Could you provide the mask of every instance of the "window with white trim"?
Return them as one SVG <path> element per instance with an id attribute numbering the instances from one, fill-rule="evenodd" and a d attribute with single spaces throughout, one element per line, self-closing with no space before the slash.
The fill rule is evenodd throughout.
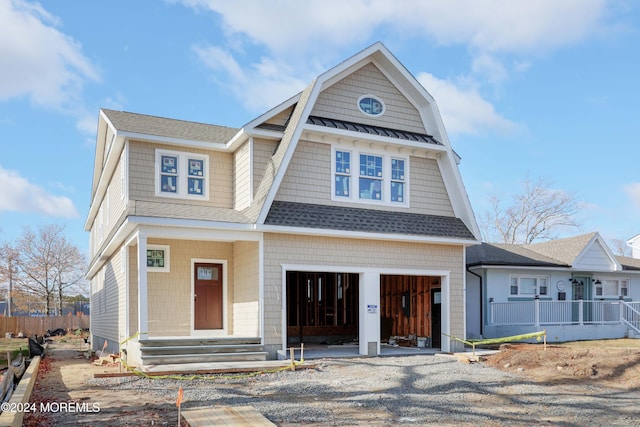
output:
<path id="1" fill-rule="evenodd" d="M 517 275 L 512 275 L 510 278 L 510 295 L 517 296 L 527 296 L 529 297 L 537 295 L 542 296 L 547 296 L 549 291 L 548 286 L 549 280 L 549 276 L 539 276 Z"/>
<path id="2" fill-rule="evenodd" d="M 351 154 L 349 151 L 335 150 L 335 176 L 334 195 L 337 197 L 350 197 L 351 167 Z"/>
<path id="3" fill-rule="evenodd" d="M 360 172 L 359 175 L 359 198 L 363 200 L 382 200 L 383 188 L 383 157 L 381 156 L 366 154 L 360 154 L 359 159 Z"/>
<path id="4" fill-rule="evenodd" d="M 407 195 L 408 187 L 408 169 L 409 161 L 408 157 L 379 153 L 372 151 L 347 150 L 336 148 L 333 151 L 332 173 L 333 177 L 332 192 L 332 199 L 338 201 L 346 201 L 397 206 L 408 206 L 409 202 Z"/>
<path id="5" fill-rule="evenodd" d="M 163 197 L 171 197 L 193 199 L 208 199 L 209 190 L 208 173 L 208 156 L 206 155 L 162 150 L 156 150 L 156 195 Z"/>
<path id="6" fill-rule="evenodd" d="M 629 293 L 628 294 L 629 283 L 629 279 L 597 279 L 594 283 L 595 295 L 596 297 L 611 298 L 627 297 Z"/>
<path id="7" fill-rule="evenodd" d="M 150 272 L 170 272 L 170 249 L 168 245 L 147 245 L 147 270 Z"/>

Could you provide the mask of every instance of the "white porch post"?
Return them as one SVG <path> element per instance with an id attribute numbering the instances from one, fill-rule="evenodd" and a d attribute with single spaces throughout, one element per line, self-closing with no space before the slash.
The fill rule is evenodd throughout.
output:
<path id="1" fill-rule="evenodd" d="M 583 301 L 581 298 L 579 301 L 579 324 L 582 325 L 583 325 L 584 317 L 583 318 L 584 312 L 583 305 Z"/>
<path id="2" fill-rule="evenodd" d="M 371 271 L 360 274 L 359 297 L 359 354 L 371 356 L 375 356 L 380 354 L 380 273 Z"/>
<path id="3" fill-rule="evenodd" d="M 139 232 L 137 236 L 137 242 L 138 254 L 137 259 L 138 265 L 138 324 L 139 340 L 143 340 L 148 339 L 148 300 L 147 277 L 147 238 L 146 234 Z"/>
<path id="4" fill-rule="evenodd" d="M 539 330 L 540 322 L 540 300 L 538 295 L 536 295 L 534 301 L 534 321 L 535 325 Z"/>

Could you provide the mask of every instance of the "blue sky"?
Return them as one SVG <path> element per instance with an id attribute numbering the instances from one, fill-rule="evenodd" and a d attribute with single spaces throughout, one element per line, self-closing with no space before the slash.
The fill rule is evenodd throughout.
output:
<path id="1" fill-rule="evenodd" d="M 518 192 L 525 177 L 544 178 L 557 190 L 574 193 L 583 204 L 578 218 L 581 228 L 567 231 L 566 236 L 598 230 L 606 239 L 628 239 L 639 233 L 640 185 L 640 147 L 635 140 L 640 133 L 640 4 L 631 1 L 583 0 L 549 0 L 506 2 L 499 0 L 397 1 L 380 0 L 326 0 L 319 2 L 246 0 L 228 1 L 200 0 L 91 2 L 0 0 L 0 241 L 16 239 L 25 225 L 63 223 L 70 239 L 83 249 L 88 249 L 88 235 L 82 230 L 89 205 L 98 111 L 100 107 L 235 127 L 239 127 L 304 88 L 314 77 L 376 41 L 382 41 L 436 99 L 454 149 L 462 156 L 461 173 L 477 217 L 487 210 L 489 193 L 505 197 Z"/>

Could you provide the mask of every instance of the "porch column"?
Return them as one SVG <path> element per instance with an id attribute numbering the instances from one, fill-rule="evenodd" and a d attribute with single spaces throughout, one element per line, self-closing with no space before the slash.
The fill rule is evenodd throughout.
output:
<path id="1" fill-rule="evenodd" d="M 146 234 L 139 232 L 137 235 L 137 242 L 138 254 L 137 258 L 138 276 L 138 324 L 139 340 L 143 340 L 148 339 L 148 301 L 147 278 L 147 238 Z"/>
<path id="2" fill-rule="evenodd" d="M 380 354 L 380 276 L 379 272 L 365 272 L 360 275 L 359 294 L 359 355 L 375 356 Z"/>
<path id="3" fill-rule="evenodd" d="M 583 301 L 581 298 L 579 301 L 579 325 L 583 325 L 584 319 L 584 310 Z"/>

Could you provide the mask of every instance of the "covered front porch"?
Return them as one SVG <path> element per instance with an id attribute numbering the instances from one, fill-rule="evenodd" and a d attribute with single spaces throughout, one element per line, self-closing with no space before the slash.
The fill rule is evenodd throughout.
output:
<path id="1" fill-rule="evenodd" d="M 237 361 L 256 361 L 267 360 L 263 347 L 261 317 L 260 254 L 261 240 L 256 234 L 231 231 L 187 229 L 183 230 L 158 227 L 141 228 L 126 242 L 124 254 L 127 258 L 127 291 L 122 335 L 125 339 L 121 347 L 128 365 L 147 369 L 149 366 Z"/>
<path id="2" fill-rule="evenodd" d="M 573 300 L 567 301 L 545 300 L 536 298 L 528 301 L 496 302 L 490 301 L 488 308 L 488 324 L 485 328 L 485 337 L 490 338 L 517 335 L 535 330 L 545 329 L 549 340 L 556 341 L 564 341 L 629 337 L 640 337 L 640 302 L 632 302 L 621 299 L 617 300 Z"/>

